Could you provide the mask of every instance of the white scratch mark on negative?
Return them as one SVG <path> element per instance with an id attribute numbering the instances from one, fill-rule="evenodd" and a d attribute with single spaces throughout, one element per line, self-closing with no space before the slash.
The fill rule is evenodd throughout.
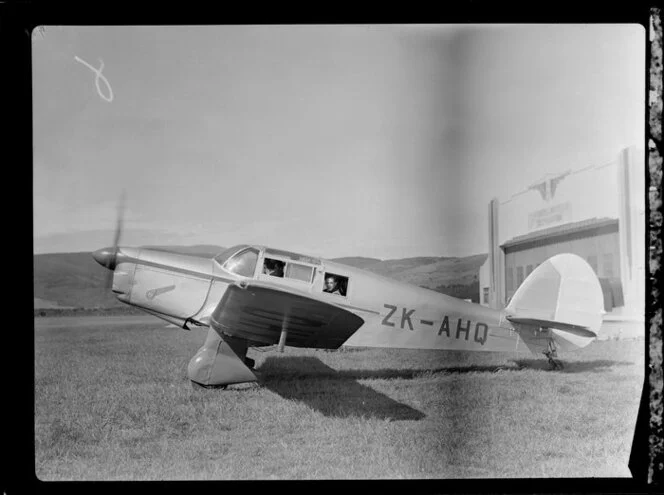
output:
<path id="1" fill-rule="evenodd" d="M 99 59 L 100 64 L 100 68 L 97 69 L 78 57 L 79 56 L 74 56 L 75 60 L 86 66 L 95 73 L 95 83 L 98 93 L 102 99 L 110 103 L 113 99 L 113 92 L 109 82 L 102 73 L 101 73 L 104 67 L 103 59 Z M 108 89 L 109 97 L 107 97 L 102 93 L 99 82 L 101 78 Z"/>

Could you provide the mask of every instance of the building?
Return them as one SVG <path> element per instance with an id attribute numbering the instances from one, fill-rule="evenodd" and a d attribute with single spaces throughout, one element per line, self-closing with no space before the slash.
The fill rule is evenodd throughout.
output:
<path id="1" fill-rule="evenodd" d="M 532 185 L 529 189 L 503 202 L 493 199 L 489 205 L 489 256 L 480 270 L 480 303 L 497 309 L 505 307 L 519 286 L 538 265 L 553 255 L 561 253 L 574 253 L 584 258 L 596 272 L 602 287 L 607 318 L 643 321 L 645 293 L 645 201 L 643 153 L 632 147 L 621 150 L 617 158 L 609 163 L 546 176 Z"/>
<path id="2" fill-rule="evenodd" d="M 604 219 L 592 219 L 566 224 L 514 238 L 500 246 L 505 254 L 505 297 L 508 304 L 517 289 L 533 269 L 550 257 L 562 253 L 574 253 L 584 258 L 592 267 L 600 280 L 605 298 L 605 310 L 609 311 L 616 307 L 623 305 L 623 301 L 619 262 L 620 257 L 618 219 L 602 218 Z"/>

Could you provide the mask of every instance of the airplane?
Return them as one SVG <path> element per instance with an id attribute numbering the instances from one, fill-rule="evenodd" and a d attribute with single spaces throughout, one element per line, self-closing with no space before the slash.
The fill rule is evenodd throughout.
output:
<path id="1" fill-rule="evenodd" d="M 585 260 L 574 254 L 558 254 L 539 265 L 522 283 L 504 309 L 493 309 L 322 258 L 259 245 L 236 245 L 207 258 L 151 248 L 119 247 L 117 234 L 114 246 L 94 251 L 93 258 L 111 272 L 113 291 L 119 300 L 187 330 L 194 326 L 208 327 L 206 341 L 188 363 L 187 375 L 194 385 L 209 388 L 225 388 L 229 385 L 257 381 L 253 360 L 247 356 L 247 349 L 276 346 L 282 353 L 285 345 L 304 348 L 337 349 L 341 347 L 371 347 L 544 353 L 554 369 L 563 366 L 555 359 L 558 350 L 568 351 L 585 347 L 597 337 L 604 313 L 601 286 L 593 270 Z"/>

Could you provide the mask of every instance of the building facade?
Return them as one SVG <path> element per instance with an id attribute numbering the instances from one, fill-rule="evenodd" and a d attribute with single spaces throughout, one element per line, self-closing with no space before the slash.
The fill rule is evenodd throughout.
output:
<path id="1" fill-rule="evenodd" d="M 643 319 L 645 292 L 645 206 L 643 153 L 634 148 L 626 148 L 609 164 L 548 175 L 533 184 L 528 191 L 501 203 L 496 198 L 489 203 L 489 256 L 480 271 L 480 304 L 500 309 L 506 306 L 518 287 L 537 266 L 553 255 L 563 253 L 574 253 L 584 258 L 596 272 L 603 290 L 605 310 L 612 316 L 629 319 Z"/>

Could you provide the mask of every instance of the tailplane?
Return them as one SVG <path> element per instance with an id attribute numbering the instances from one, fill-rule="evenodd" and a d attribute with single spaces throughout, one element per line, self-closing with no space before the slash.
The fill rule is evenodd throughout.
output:
<path id="1" fill-rule="evenodd" d="M 602 323 L 604 308 L 602 289 L 598 279 L 590 265 L 579 256 L 567 253 L 553 256 L 536 268 L 517 290 L 505 310 L 507 319 L 512 322 L 519 333 L 533 333 L 541 329 L 548 329 L 551 339 L 563 350 L 570 350 L 586 346 L 597 337 Z"/>

